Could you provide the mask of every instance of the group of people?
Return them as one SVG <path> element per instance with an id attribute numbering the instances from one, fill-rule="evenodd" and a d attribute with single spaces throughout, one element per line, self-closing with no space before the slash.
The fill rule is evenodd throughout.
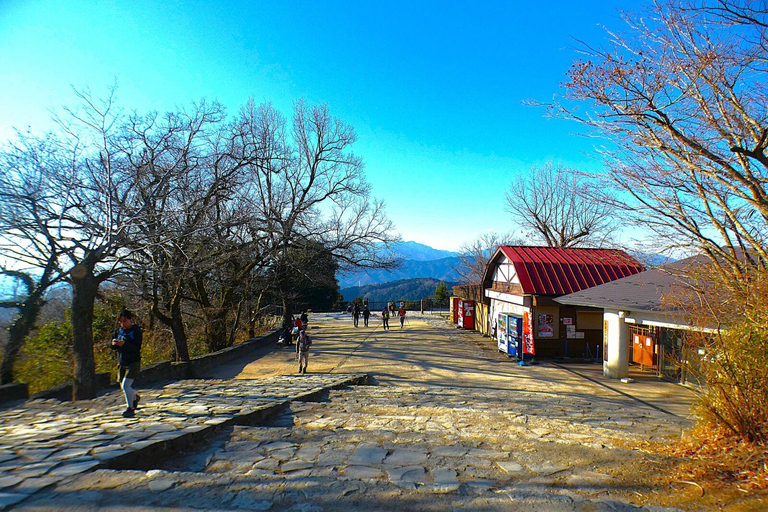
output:
<path id="1" fill-rule="evenodd" d="M 382 325 L 384 330 L 390 330 L 389 321 L 390 317 L 399 316 L 401 329 L 403 328 L 406 314 L 406 309 L 402 302 L 399 309 L 394 302 L 390 302 L 381 310 Z M 356 302 L 350 306 L 348 310 L 353 315 L 353 323 L 355 327 L 359 327 L 359 319 L 361 315 L 363 317 L 364 327 L 368 327 L 371 314 L 367 301 L 366 300 L 361 308 L 359 303 Z"/>

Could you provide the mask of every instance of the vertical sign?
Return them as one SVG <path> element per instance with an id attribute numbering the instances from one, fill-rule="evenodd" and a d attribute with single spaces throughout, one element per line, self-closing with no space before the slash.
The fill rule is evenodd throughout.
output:
<path id="1" fill-rule="evenodd" d="M 526 354 L 535 355 L 535 352 L 533 336 L 533 330 L 531 314 L 529 311 L 525 311 L 523 319 L 523 353 Z"/>

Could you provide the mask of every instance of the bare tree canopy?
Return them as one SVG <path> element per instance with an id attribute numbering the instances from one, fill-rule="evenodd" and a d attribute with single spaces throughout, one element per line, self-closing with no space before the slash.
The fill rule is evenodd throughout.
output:
<path id="1" fill-rule="evenodd" d="M 122 276 L 133 283 L 134 293 L 148 304 L 153 316 L 173 331 L 177 359 L 188 359 L 184 316 L 192 309 L 204 324 L 208 348 L 213 351 L 232 344 L 244 310 L 270 287 L 283 300 L 285 313 L 290 316 L 292 288 L 305 282 L 336 289 L 332 275 L 337 267 L 384 267 L 394 263 L 377 248 L 398 239 L 381 203 L 371 196 L 361 158 L 350 150 L 357 138 L 351 126 L 331 116 L 325 105 L 309 106 L 297 101 L 290 125 L 271 105 L 248 104 L 231 120 L 220 104 L 203 102 L 165 114 L 127 115 L 114 107 L 114 89 L 101 101 L 86 93 L 77 93 L 81 106 L 61 112 L 56 133 L 43 136 L 22 133 L 0 152 L 0 250 L 19 268 L 42 278 L 26 294 L 37 302 L 24 319 L 25 330 L 31 327 L 47 286 L 64 279 L 72 285 L 72 327 L 75 362 L 74 397 L 89 398 L 95 395 L 93 321 L 94 303 L 102 283 Z M 309 275 L 317 269 L 306 261 L 323 262 L 322 276 Z"/>
<path id="2" fill-rule="evenodd" d="M 459 249 L 459 261 L 455 269 L 459 275 L 461 283 L 465 285 L 479 285 L 482 281 L 490 258 L 498 248 L 503 245 L 519 245 L 523 243 L 521 239 L 515 239 L 511 234 L 502 234 L 494 232 L 490 232 L 479 236 L 471 241 L 463 243 Z"/>
<path id="3" fill-rule="evenodd" d="M 765 266 L 768 261 L 766 243 L 768 235 L 768 154 L 768 54 L 765 43 L 768 32 L 768 3 L 721 0 L 692 1 L 657 2 L 648 12 L 625 14 L 627 29 L 622 33 L 611 33 L 606 47 L 583 46 L 586 57 L 573 65 L 566 84 L 570 97 L 591 106 L 585 112 L 558 105 L 559 113 L 593 127 L 617 147 L 606 151 L 610 177 L 604 200 L 623 209 L 627 220 L 651 228 L 667 246 L 699 250 L 722 264 L 723 271 L 740 274 L 745 253 L 751 265 Z"/>
<path id="4" fill-rule="evenodd" d="M 559 165 L 548 163 L 540 167 L 533 166 L 528 174 L 517 178 L 512 182 L 506 195 L 507 209 L 514 217 L 514 221 L 523 228 L 534 241 L 553 247 L 598 247 L 608 244 L 615 227 L 615 219 L 612 213 L 612 204 L 593 199 L 595 190 L 599 185 L 593 180 L 573 169 Z"/>

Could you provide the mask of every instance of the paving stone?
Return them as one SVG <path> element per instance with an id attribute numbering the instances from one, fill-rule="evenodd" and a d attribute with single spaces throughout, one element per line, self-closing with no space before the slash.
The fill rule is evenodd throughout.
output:
<path id="1" fill-rule="evenodd" d="M 11 506 L 21 502 L 29 496 L 28 494 L 18 493 L 14 493 L 0 492 L 0 510 Z"/>
<path id="2" fill-rule="evenodd" d="M 440 469 L 433 472 L 433 480 L 435 484 L 447 484 L 451 485 L 457 483 L 458 483 L 456 470 L 452 469 Z"/>
<path id="3" fill-rule="evenodd" d="M 426 472 L 423 466 L 404 466 L 406 467 L 395 468 L 388 470 L 387 473 L 390 481 L 397 484 L 402 482 L 423 483 Z"/>
<path id="4" fill-rule="evenodd" d="M 543 476 L 547 476 L 567 470 L 570 466 L 566 465 L 553 463 L 549 461 L 545 461 L 540 463 L 527 464 L 528 469 L 533 472 L 539 475 Z"/>
<path id="5" fill-rule="evenodd" d="M 266 458 L 261 460 L 260 460 L 253 465 L 254 468 L 262 469 L 275 470 L 280 467 L 280 461 L 272 458 Z"/>
<path id="6" fill-rule="evenodd" d="M 403 449 L 399 449 L 394 451 L 384 459 L 383 464 L 390 466 L 401 466 L 416 465 L 424 462 L 427 458 L 427 454 L 422 452 L 417 452 Z"/>
<path id="7" fill-rule="evenodd" d="M 292 461 L 284 463 L 279 467 L 282 472 L 289 472 L 301 470 L 310 468 L 314 467 L 314 464 L 303 461 Z"/>
<path id="8" fill-rule="evenodd" d="M 171 479 L 153 479 L 148 483 L 148 487 L 150 491 L 156 492 L 160 492 L 168 490 L 176 484 L 176 481 Z"/>
<path id="9" fill-rule="evenodd" d="M 363 465 L 363 466 L 375 464 L 381 464 L 388 452 L 388 450 L 375 446 L 362 446 L 357 448 L 348 460 L 349 464 L 356 465 Z"/>
<path id="10" fill-rule="evenodd" d="M 8 475 L 0 477 L 0 490 L 12 487 L 25 480 L 21 477 L 16 475 Z"/>
<path id="11" fill-rule="evenodd" d="M 98 465 L 99 465 L 99 461 L 89 461 L 91 462 L 86 462 L 70 464 L 66 464 L 62 466 L 56 468 L 49 472 L 49 476 L 69 476 L 81 473 L 89 470 Z"/>
<path id="12" fill-rule="evenodd" d="M 461 457 L 465 456 L 469 452 L 468 448 L 463 447 L 459 446 L 437 446 L 431 451 L 431 455 L 435 456 L 444 457 Z"/>
<path id="13" fill-rule="evenodd" d="M 269 510 L 273 505 L 272 501 L 265 499 L 261 499 L 253 493 L 249 491 L 240 491 L 235 497 L 229 505 L 234 508 L 247 510 L 262 511 Z"/>
<path id="14" fill-rule="evenodd" d="M 339 472 L 346 477 L 352 479 L 376 479 L 384 476 L 384 474 L 381 470 L 368 466 L 346 466 Z"/>
<path id="15" fill-rule="evenodd" d="M 508 460 L 510 461 L 496 461 L 496 465 L 507 474 L 515 476 L 522 475 L 526 475 L 527 472 L 524 466 L 514 461 Z"/>
<path id="16" fill-rule="evenodd" d="M 40 490 L 55 484 L 62 480 L 65 477 L 40 477 L 36 478 L 29 478 L 14 488 L 13 491 L 28 494 L 32 494 Z"/>

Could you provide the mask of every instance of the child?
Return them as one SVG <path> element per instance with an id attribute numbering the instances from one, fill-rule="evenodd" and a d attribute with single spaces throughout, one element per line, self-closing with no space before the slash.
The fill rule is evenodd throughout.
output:
<path id="1" fill-rule="evenodd" d="M 306 330 L 300 331 L 298 339 L 296 343 L 296 355 L 299 366 L 299 373 L 303 373 L 306 374 L 306 370 L 308 365 L 309 349 L 312 343 L 311 339 L 306 334 Z"/>

